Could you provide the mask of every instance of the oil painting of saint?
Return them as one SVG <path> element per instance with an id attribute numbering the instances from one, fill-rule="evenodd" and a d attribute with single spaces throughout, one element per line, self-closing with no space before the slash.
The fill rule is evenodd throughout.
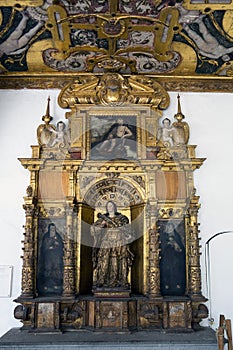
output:
<path id="1" fill-rule="evenodd" d="M 186 258 L 184 238 L 184 226 L 182 221 L 178 223 L 173 221 L 159 221 L 160 231 L 161 250 L 160 271 L 160 284 L 161 294 L 167 296 L 172 296 L 170 295 L 178 296 L 185 295 L 186 285 Z"/>
<path id="2" fill-rule="evenodd" d="M 44 233 L 39 251 L 38 272 L 37 289 L 39 295 L 52 295 L 56 294 L 59 295 L 62 293 L 63 275 L 63 240 L 61 236 L 57 231 L 57 227 L 54 223 L 50 223 L 48 226 L 47 232 Z"/>
<path id="3" fill-rule="evenodd" d="M 135 122 L 135 118 L 131 117 L 117 117 L 112 116 L 103 118 L 99 117 L 92 117 L 91 126 L 91 159 L 136 159 L 137 155 L 136 129 Z"/>

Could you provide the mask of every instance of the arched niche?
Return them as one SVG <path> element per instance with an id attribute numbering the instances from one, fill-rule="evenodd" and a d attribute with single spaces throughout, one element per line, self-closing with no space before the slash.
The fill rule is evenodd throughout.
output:
<path id="1" fill-rule="evenodd" d="M 120 177 L 112 177 L 104 178 L 91 184 L 84 195 L 83 202 L 81 206 L 81 238 L 80 261 L 80 294 L 91 293 L 92 279 L 92 257 L 93 239 L 90 233 L 91 224 L 96 220 L 98 213 L 106 213 L 106 203 L 111 200 L 115 202 L 117 206 L 117 211 L 127 216 L 134 231 L 134 239 L 130 245 L 130 247 L 134 255 L 134 263 L 129 277 L 133 293 L 142 294 L 143 290 L 143 275 L 145 260 L 143 249 L 145 236 L 144 234 L 145 218 L 145 210 L 144 191 L 139 187 L 137 182 L 133 179 L 125 179 L 119 176 Z M 140 181 L 138 177 L 136 181 Z M 92 222 L 90 222 L 90 218 L 92 218 Z"/>

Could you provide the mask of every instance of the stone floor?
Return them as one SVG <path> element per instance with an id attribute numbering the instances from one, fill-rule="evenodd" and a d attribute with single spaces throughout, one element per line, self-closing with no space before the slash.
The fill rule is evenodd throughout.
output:
<path id="1" fill-rule="evenodd" d="M 210 328 L 204 328 L 198 331 L 187 333 L 167 333 L 162 331 L 150 332 L 137 332 L 129 334 L 101 333 L 85 331 L 67 332 L 60 334 L 49 334 L 29 333 L 18 328 L 13 328 L 0 339 L 0 349 L 3 350 L 55 350 L 77 350 L 82 349 L 89 350 L 137 350 L 141 349 L 146 350 L 168 350 L 172 349 L 181 350 L 217 350 L 218 348 L 215 332 Z"/>

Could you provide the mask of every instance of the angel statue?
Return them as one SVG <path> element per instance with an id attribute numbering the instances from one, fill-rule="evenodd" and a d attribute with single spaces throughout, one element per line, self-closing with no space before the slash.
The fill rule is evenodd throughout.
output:
<path id="1" fill-rule="evenodd" d="M 61 148 L 68 147 L 70 142 L 69 141 L 69 137 L 67 132 L 65 123 L 61 121 L 58 121 L 56 129 L 54 125 L 48 124 L 41 125 L 38 129 L 38 140 L 39 144 L 45 147 L 56 148 Z"/>
<path id="2" fill-rule="evenodd" d="M 171 125 L 171 123 L 170 119 L 166 118 L 162 121 L 162 125 L 164 125 L 158 129 L 157 138 L 158 140 L 162 142 L 162 144 L 166 147 L 172 147 L 174 144 L 174 129 Z"/>
<path id="3" fill-rule="evenodd" d="M 52 147 L 59 148 L 64 148 L 69 146 L 70 142 L 69 134 L 66 130 L 66 126 L 64 122 L 63 121 L 59 121 L 56 126 L 50 123 L 53 119 L 53 118 L 50 114 L 50 97 L 48 97 L 46 112 L 46 113 L 42 118 L 43 122 L 45 123 L 38 126 L 37 131 L 37 137 L 39 145 L 43 147 L 54 148 Z"/>
<path id="4" fill-rule="evenodd" d="M 60 121 L 57 124 L 57 128 L 55 132 L 55 130 L 51 130 L 52 132 L 51 138 L 49 146 L 52 147 L 67 147 L 69 144 L 69 139 L 68 134 L 66 131 L 66 126 L 64 122 Z"/>

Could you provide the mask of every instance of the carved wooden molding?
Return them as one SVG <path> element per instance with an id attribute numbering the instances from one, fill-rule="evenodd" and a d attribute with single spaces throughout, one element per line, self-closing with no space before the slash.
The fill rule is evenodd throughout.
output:
<path id="1" fill-rule="evenodd" d="M 213 78 L 200 76 L 195 78 L 191 77 L 173 76 L 169 77 L 155 76 L 154 74 L 153 78 L 167 91 L 174 91 L 183 92 L 187 91 L 194 92 L 233 92 L 233 81 L 232 77 L 222 78 L 217 77 Z M 71 84 L 77 79 L 77 75 L 69 74 L 60 74 L 33 76 L 35 77 L 30 76 L 13 74 L 15 75 L 7 76 L 0 75 L 0 89 L 14 89 L 18 90 L 23 89 L 62 89 L 69 84 Z"/>
<path id="2" fill-rule="evenodd" d="M 85 76 L 81 75 L 73 82 L 69 84 L 64 88 L 62 90 L 58 98 L 59 105 L 64 108 L 71 108 L 78 104 L 99 104 L 113 106 L 119 106 L 123 104 L 144 104 L 152 106 L 157 109 L 166 109 L 169 105 L 170 100 L 167 92 L 153 77 L 139 76 L 124 76 L 117 73 L 107 73 L 101 76 L 91 75 Z"/>

